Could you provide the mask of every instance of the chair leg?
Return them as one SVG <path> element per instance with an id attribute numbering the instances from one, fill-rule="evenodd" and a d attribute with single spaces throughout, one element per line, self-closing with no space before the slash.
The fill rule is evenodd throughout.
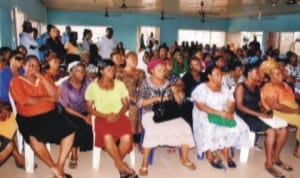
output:
<path id="1" fill-rule="evenodd" d="M 18 152 L 21 154 L 23 154 L 24 146 L 23 142 L 24 143 L 23 137 L 20 132 L 21 131 L 17 130 L 17 140 Z"/>
<path id="2" fill-rule="evenodd" d="M 50 143 L 47 143 L 46 146 L 48 151 L 50 152 L 51 150 Z"/>
<path id="3" fill-rule="evenodd" d="M 24 147 L 25 153 L 25 171 L 28 173 L 33 173 L 34 171 L 34 153 L 29 144 L 25 143 Z"/>
<path id="4" fill-rule="evenodd" d="M 130 153 L 130 162 L 133 169 L 135 166 L 135 155 L 134 148 Z"/>
<path id="5" fill-rule="evenodd" d="M 240 153 L 240 162 L 245 163 L 247 163 L 249 154 L 250 148 L 243 147 L 245 148 L 241 148 Z M 251 147 L 253 147 L 255 142 L 255 133 L 251 132 L 250 131 L 250 135 Z"/>
<path id="6" fill-rule="evenodd" d="M 199 160 L 204 160 L 204 153 L 201 153 L 201 155 L 197 154 L 198 161 Z"/>
<path id="7" fill-rule="evenodd" d="M 232 147 L 230 149 L 231 154 L 230 152 L 232 159 L 234 157 L 235 153 L 235 149 L 236 148 Z"/>
<path id="8" fill-rule="evenodd" d="M 92 164 L 93 169 L 98 170 L 99 170 L 101 159 L 101 157 L 100 159 L 102 149 L 97 147 L 93 147 L 93 151 Z"/>
<path id="9" fill-rule="evenodd" d="M 154 154 L 155 148 L 152 148 L 150 152 L 149 159 L 149 163 L 147 164 L 152 165 L 153 164 Z"/>

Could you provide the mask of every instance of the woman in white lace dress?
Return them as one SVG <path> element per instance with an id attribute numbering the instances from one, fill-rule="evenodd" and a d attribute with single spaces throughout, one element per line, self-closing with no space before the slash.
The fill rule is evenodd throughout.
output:
<path id="1" fill-rule="evenodd" d="M 213 167 L 219 169 L 224 167 L 223 163 L 215 153 L 218 149 L 231 169 L 237 166 L 230 156 L 229 151 L 230 147 L 238 148 L 245 147 L 250 147 L 251 143 L 250 138 L 250 132 L 248 127 L 238 116 L 234 114 L 234 98 L 232 92 L 225 87 L 222 86 L 221 81 L 221 70 L 215 66 L 207 68 L 206 72 L 209 81 L 201 84 L 197 86 L 192 93 L 192 100 L 194 101 L 193 120 L 194 138 L 199 156 L 206 151 L 206 157 Z M 230 120 L 235 123 L 233 126 L 223 126 L 211 123 L 208 119 L 209 115 L 221 116 L 225 120 Z"/>
<path id="2" fill-rule="evenodd" d="M 143 81 L 139 88 L 138 98 L 138 102 L 140 106 L 143 110 L 142 117 L 142 125 L 145 131 L 143 143 L 143 159 L 141 167 L 139 171 L 140 175 L 144 176 L 148 174 L 148 161 L 150 152 L 153 147 L 162 146 L 181 146 L 181 155 L 180 160 L 182 164 L 191 170 L 195 170 L 196 166 L 188 159 L 188 149 L 195 146 L 191 129 L 187 122 L 181 117 L 177 118 L 171 120 L 158 123 L 154 122 L 153 118 L 154 114 L 152 107 L 154 103 L 160 102 L 162 93 L 165 89 L 164 100 L 168 100 L 173 97 L 178 104 L 182 98 L 180 98 L 177 92 L 177 88 L 173 86 L 169 87 L 170 84 L 168 80 L 165 79 L 166 67 L 165 61 L 158 59 L 153 59 L 148 65 L 148 72 L 151 73 L 151 77 L 148 78 Z"/>

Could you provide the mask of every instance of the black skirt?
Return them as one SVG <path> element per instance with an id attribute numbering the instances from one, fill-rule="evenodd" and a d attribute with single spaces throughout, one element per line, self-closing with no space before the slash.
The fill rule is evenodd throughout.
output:
<path id="1" fill-rule="evenodd" d="M 65 117 L 61 114 L 60 114 L 55 110 L 54 110 L 35 116 L 29 117 L 25 117 L 19 114 L 18 113 L 16 119 L 20 131 L 23 136 L 24 140 L 28 143 L 29 143 L 29 136 L 33 136 L 34 137 L 39 141 L 45 143 L 53 143 L 60 144 L 61 140 L 65 137 L 71 134 L 76 131 L 76 129 L 70 121 Z"/>
<path id="2" fill-rule="evenodd" d="M 238 113 L 238 114 L 246 123 L 249 127 L 250 130 L 254 132 L 265 132 L 267 129 L 272 128 L 266 124 L 258 118 L 254 116 L 246 114 L 241 115 L 241 114 Z"/>
<path id="3" fill-rule="evenodd" d="M 83 119 L 73 115 L 66 113 L 65 113 L 70 122 L 76 127 L 75 139 L 74 140 L 73 147 L 79 147 L 80 151 L 85 151 L 92 150 L 93 148 L 93 135 L 92 126 L 86 123 Z"/>

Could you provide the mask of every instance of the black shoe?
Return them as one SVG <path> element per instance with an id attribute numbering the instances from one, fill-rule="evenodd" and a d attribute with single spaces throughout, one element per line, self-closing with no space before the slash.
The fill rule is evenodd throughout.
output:
<path id="1" fill-rule="evenodd" d="M 222 169 L 224 166 L 222 162 L 222 161 L 215 159 L 211 161 L 210 162 L 212 166 L 213 167 L 218 169 Z"/>
<path id="2" fill-rule="evenodd" d="M 139 176 L 138 175 L 134 173 L 132 174 L 124 173 L 120 173 L 120 178 L 139 178 Z"/>
<path id="3" fill-rule="evenodd" d="M 237 167 L 235 162 L 234 161 L 230 159 L 227 163 L 228 163 L 228 167 L 231 168 L 236 168 Z"/>
<path id="4" fill-rule="evenodd" d="M 65 172 L 64 177 L 67 178 L 72 178 L 72 177 L 70 174 L 66 174 Z"/>

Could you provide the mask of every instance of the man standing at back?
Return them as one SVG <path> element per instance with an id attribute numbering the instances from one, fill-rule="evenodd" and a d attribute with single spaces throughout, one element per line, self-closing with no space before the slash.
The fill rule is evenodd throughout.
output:
<path id="1" fill-rule="evenodd" d="M 97 42 L 97 46 L 99 50 L 99 55 L 104 59 L 110 59 L 110 54 L 112 53 L 116 46 L 115 42 L 113 38 L 113 29 L 111 27 L 107 27 L 106 30 L 106 35 L 100 38 L 101 39 Z"/>
<path id="2" fill-rule="evenodd" d="M 39 47 L 37 41 L 34 39 L 33 38 L 32 34 L 33 30 L 32 25 L 30 21 L 24 21 L 23 26 L 22 24 L 23 30 L 23 31 L 20 35 L 20 44 L 24 46 L 27 50 L 28 51 L 27 55 L 34 55 L 38 57 L 39 59 Z"/>

